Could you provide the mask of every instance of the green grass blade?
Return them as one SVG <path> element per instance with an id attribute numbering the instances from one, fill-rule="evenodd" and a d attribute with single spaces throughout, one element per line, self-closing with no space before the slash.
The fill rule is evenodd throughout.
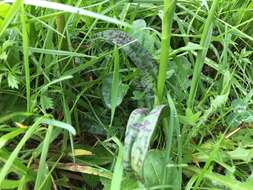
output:
<path id="1" fill-rule="evenodd" d="M 4 180 L 1 186 L 1 189 L 14 189 L 18 188 L 20 184 L 22 181 L 20 180 Z M 26 180 L 25 182 L 27 182 Z"/>
<path id="2" fill-rule="evenodd" d="M 208 171 L 205 174 L 204 178 L 214 181 L 219 184 L 224 186 L 232 190 L 249 190 L 253 187 L 252 186 L 244 184 L 239 181 L 235 180 L 235 179 L 228 176 L 220 175 L 220 174 Z M 189 167 L 186 169 L 194 172 L 198 174 L 199 174 L 203 171 L 202 170 L 194 167 Z"/>
<path id="3" fill-rule="evenodd" d="M 175 104 L 173 100 L 170 95 L 171 94 L 167 94 L 168 103 L 170 108 L 170 120 L 169 118 L 170 123 L 169 124 L 170 128 L 170 132 L 168 137 L 170 140 L 170 144 L 167 146 L 170 147 L 167 151 L 170 150 L 173 144 L 172 142 L 174 131 L 174 129 L 177 137 L 177 165 L 181 165 L 183 161 L 182 150 L 182 145 L 180 127 L 178 115 Z M 175 181 L 177 181 L 177 189 L 181 189 L 182 179 L 182 167 L 180 167 L 178 168 L 179 178 Z M 171 151 L 170 151 L 166 153 L 170 155 L 171 153 Z M 168 160 L 171 159 L 168 155 Z"/>
<path id="4" fill-rule="evenodd" d="M 19 181 L 19 185 L 17 190 L 26 190 L 27 179 L 27 175 L 24 175 Z"/>
<path id="5" fill-rule="evenodd" d="M 55 126 L 66 130 L 70 132 L 72 135 L 76 135 L 76 131 L 74 127 L 67 123 L 56 120 L 50 119 L 45 119 L 41 122 L 48 125 L 50 125 Z"/>
<path id="6" fill-rule="evenodd" d="M 63 155 L 62 153 L 59 157 L 54 163 L 51 167 L 50 171 L 47 172 L 47 174 L 41 184 L 39 188 L 37 189 L 39 190 L 43 190 L 43 187 L 46 187 L 43 185 L 45 185 L 47 181 L 52 175 L 51 175 L 54 170 L 58 164 L 61 159 Z"/>
<path id="7" fill-rule="evenodd" d="M 25 129 L 17 129 L 13 131 L 0 137 L 0 149 L 5 146 L 6 143 L 10 140 L 14 138 L 25 131 Z"/>
<path id="8" fill-rule="evenodd" d="M 116 164 L 115 165 L 113 174 L 111 182 L 111 186 L 110 189 L 112 190 L 121 189 L 121 184 L 123 176 L 123 146 L 119 140 L 115 137 L 113 137 L 112 140 L 117 144 L 119 148 L 118 149 L 118 155 L 116 160 Z"/>
<path id="9" fill-rule="evenodd" d="M 46 1 L 40 0 L 24 0 L 24 4 L 29 5 L 41 7 L 55 10 L 68 12 L 69 13 L 77 14 L 94 18 L 105 21 L 109 23 L 117 24 L 120 25 L 128 27 L 130 25 L 117 19 L 113 18 L 103 15 L 86 10 L 79 8 L 74 7 L 69 5 L 67 5 L 60 3 Z M 12 3 L 16 1 L 14 0 L 6 0 L 3 2 L 10 2 Z"/>
<path id="10" fill-rule="evenodd" d="M 205 23 L 201 38 L 200 45 L 203 49 L 198 51 L 198 53 L 196 61 L 194 68 L 193 77 L 191 85 L 190 92 L 187 102 L 187 107 L 191 109 L 193 108 L 193 105 L 195 100 L 198 84 L 200 79 L 200 75 L 203 65 L 211 40 L 212 35 L 213 25 L 216 10 L 219 4 L 219 0 L 214 0 L 212 4 L 212 6 L 210 12 L 208 13 L 208 17 L 206 22 Z"/>
<path id="11" fill-rule="evenodd" d="M 15 113 L 11 113 L 7 115 L 0 117 L 0 123 L 3 123 L 9 120 L 10 120 L 15 117 L 19 116 L 23 116 L 27 117 L 33 115 L 32 113 L 24 112 L 13 112 Z"/>
<path id="12" fill-rule="evenodd" d="M 67 80 L 73 78 L 73 76 L 69 75 L 65 76 L 63 76 L 50 82 L 42 87 L 40 90 L 42 92 L 46 91 L 48 87 L 54 84 L 59 83 L 65 80 Z"/>
<path id="13" fill-rule="evenodd" d="M 44 118 L 45 117 L 41 117 L 30 127 L 29 128 L 22 139 L 21 140 L 13 151 L 4 165 L 0 171 L 0 187 L 1 185 L 9 171 L 10 168 L 12 167 L 13 163 L 18 156 L 18 154 L 26 142 L 33 134 L 39 127 Z"/>
<path id="14" fill-rule="evenodd" d="M 117 47 L 115 45 L 114 52 L 114 68 L 112 81 L 111 92 L 111 117 L 110 126 L 112 126 L 112 124 L 115 112 L 117 105 L 117 98 L 119 94 L 120 80 L 119 67 L 119 51 Z"/>
<path id="15" fill-rule="evenodd" d="M 15 160 L 12 164 L 12 169 L 13 171 L 21 176 L 23 176 L 27 174 L 28 173 L 33 174 L 31 175 L 35 174 L 29 170 L 21 161 L 22 160 L 16 159 Z M 11 154 L 11 152 L 7 151 L 7 150 L 3 148 L 1 149 L 0 150 L 0 160 L 3 162 L 7 162 L 7 161 Z M 33 178 L 33 176 L 29 175 L 30 178 Z"/>
<path id="16" fill-rule="evenodd" d="M 50 139 L 53 131 L 53 127 L 49 125 L 47 131 L 46 136 L 43 142 L 43 146 L 40 160 L 39 165 L 39 167 L 37 173 L 37 177 L 35 182 L 35 186 L 34 188 L 35 190 L 39 189 L 39 188 L 43 182 L 48 172 L 46 161 L 49 147 L 50 145 Z"/>
<path id="17" fill-rule="evenodd" d="M 57 56 L 55 55 L 62 56 L 70 56 L 75 57 L 90 58 L 96 58 L 98 57 L 83 54 L 81 53 L 73 52 L 61 50 L 48 49 L 38 48 L 30 47 L 32 48 L 29 48 L 30 51 L 34 53 L 39 53 L 43 54 L 52 55 Z"/>
<path id="18" fill-rule="evenodd" d="M 9 25 L 11 22 L 13 18 L 14 18 L 20 7 L 22 0 L 17 0 L 12 6 L 8 12 L 8 13 L 4 19 L 4 20 L 0 27 L 0 38 L 6 30 Z"/>

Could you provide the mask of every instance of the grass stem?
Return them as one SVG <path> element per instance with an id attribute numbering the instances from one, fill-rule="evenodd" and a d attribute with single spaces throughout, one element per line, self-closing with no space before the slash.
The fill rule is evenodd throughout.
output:
<path id="1" fill-rule="evenodd" d="M 176 5 L 176 0 L 168 1 L 169 0 L 164 0 L 163 16 L 162 21 L 162 29 L 161 50 L 160 61 L 158 77 L 157 88 L 157 95 L 155 104 L 162 104 L 163 102 L 165 85 L 167 68 L 168 66 L 168 59 L 170 44 L 171 31 L 174 13 Z M 163 127 L 165 132 L 166 140 L 166 153 L 168 158 L 166 159 L 170 160 L 171 145 L 171 141 L 172 139 L 168 137 L 172 137 L 172 128 L 170 128 L 169 122 L 167 118 L 163 118 Z M 168 172 L 166 168 L 164 171 L 163 185 L 164 183 L 164 186 L 167 182 L 167 174 Z"/>
<path id="2" fill-rule="evenodd" d="M 27 108 L 27 112 L 31 112 L 31 100 L 30 83 L 30 76 L 29 59 L 29 43 L 27 29 L 26 24 L 26 20 L 24 6 L 22 3 L 21 10 L 21 15 L 22 31 L 23 49 L 23 56 L 25 71 L 25 78 L 26 90 Z"/>
<path id="3" fill-rule="evenodd" d="M 169 0 L 164 0 L 163 18 L 162 21 L 162 35 L 161 48 L 160 63 L 158 76 L 157 91 L 157 104 L 161 104 L 163 100 L 164 94 L 165 82 L 166 78 L 166 74 L 168 63 L 168 59 L 170 44 L 170 38 L 172 23 L 174 12 L 176 4 L 176 0 L 168 1 Z"/>

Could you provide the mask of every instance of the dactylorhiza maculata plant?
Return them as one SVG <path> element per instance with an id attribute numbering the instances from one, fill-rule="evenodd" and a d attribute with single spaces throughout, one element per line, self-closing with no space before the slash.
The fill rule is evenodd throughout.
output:
<path id="1" fill-rule="evenodd" d="M 103 0 L 76 1 L 70 0 L 64 4 L 62 0 L 51 1 L 41 0 L 6 0 L 0 2 L 0 175 L 1 189 L 52 189 L 52 187 L 78 189 L 141 189 L 219 189 L 252 190 L 251 167 L 252 157 L 252 92 L 253 78 L 251 70 L 252 54 L 252 0 L 173 1 L 153 0 L 113 1 Z"/>

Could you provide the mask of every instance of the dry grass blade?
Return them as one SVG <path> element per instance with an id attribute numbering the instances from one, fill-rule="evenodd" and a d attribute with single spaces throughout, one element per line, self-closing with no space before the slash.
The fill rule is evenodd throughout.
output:
<path id="1" fill-rule="evenodd" d="M 110 179 L 112 178 L 112 173 L 108 171 L 107 171 L 104 169 L 100 169 L 88 166 L 84 166 L 79 164 L 71 163 L 59 163 L 57 166 L 57 168 L 70 171 L 83 173 L 99 176 L 104 177 Z"/>

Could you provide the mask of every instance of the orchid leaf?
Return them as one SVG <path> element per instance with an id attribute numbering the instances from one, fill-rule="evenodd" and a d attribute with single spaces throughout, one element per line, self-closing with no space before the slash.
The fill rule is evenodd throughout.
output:
<path id="1" fill-rule="evenodd" d="M 128 121 L 125 140 L 125 152 L 124 159 L 125 167 L 127 168 L 131 167 L 138 175 L 142 176 L 143 172 L 142 171 L 144 162 L 149 149 L 149 144 L 150 146 L 152 136 L 154 132 L 160 116 L 165 107 L 165 105 L 155 107 L 151 112 L 148 112 L 148 110 L 143 108 L 134 110 L 130 116 Z"/>

